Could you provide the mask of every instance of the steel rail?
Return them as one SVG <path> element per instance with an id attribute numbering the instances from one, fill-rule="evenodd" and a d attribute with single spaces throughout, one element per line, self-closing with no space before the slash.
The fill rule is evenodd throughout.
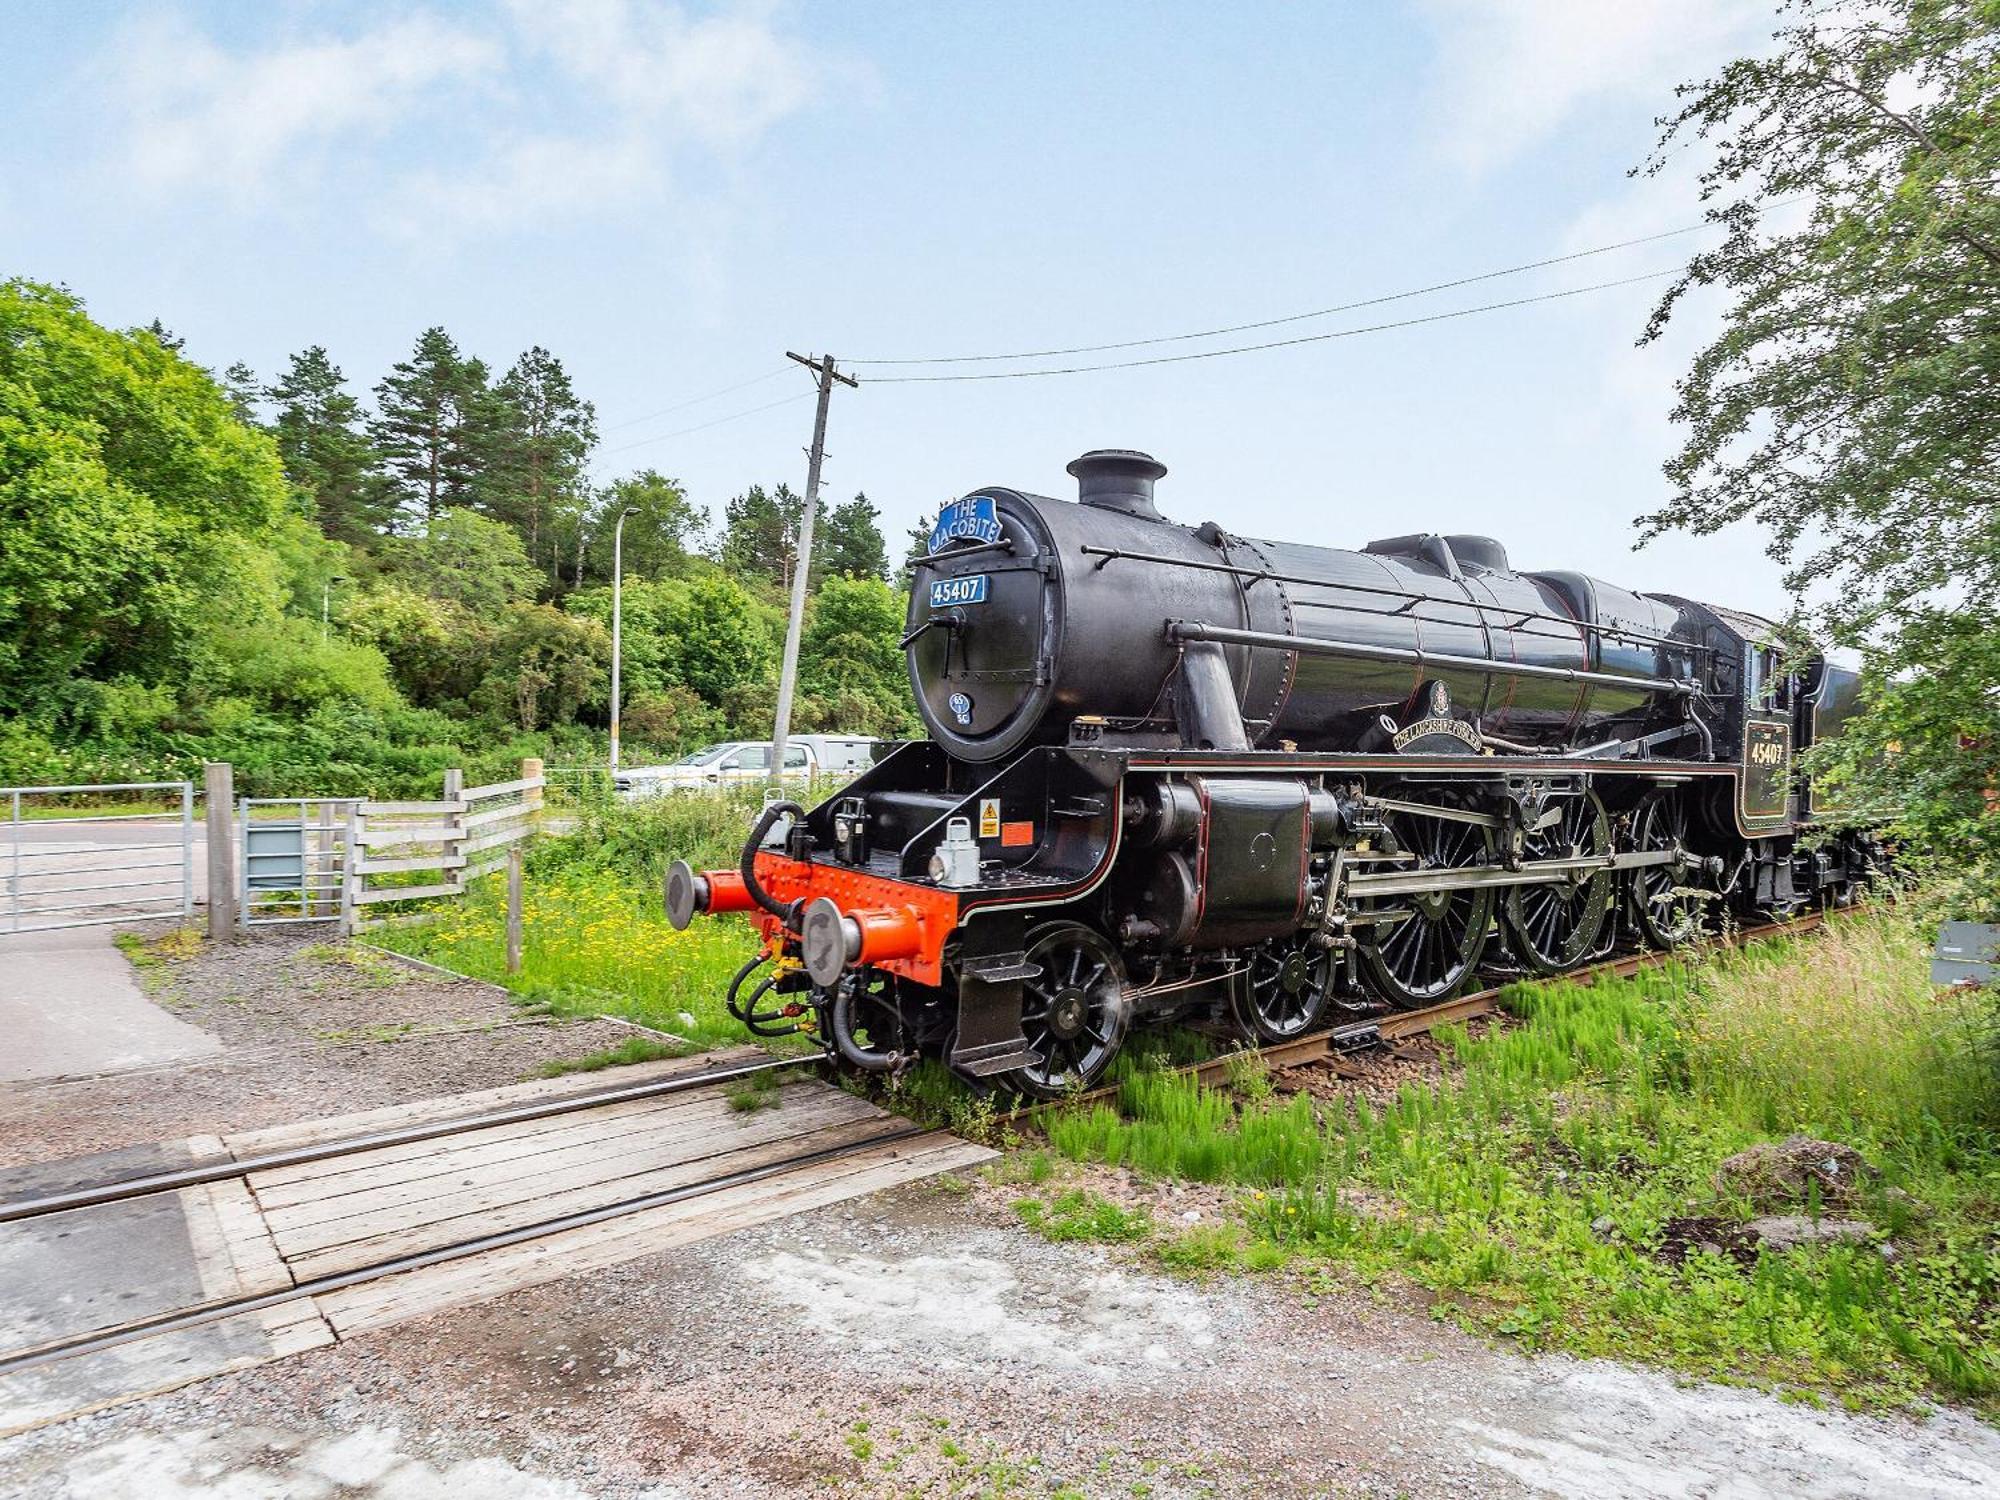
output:
<path id="1" fill-rule="evenodd" d="M 220 1159 L 185 1168 L 86 1186 L 43 1196 L 0 1203 L 0 1224 L 150 1195 L 271 1170 L 583 1110 L 597 1106 L 671 1094 L 789 1067 L 815 1066 L 825 1062 L 821 1056 L 773 1059 L 494 1109 L 463 1116 L 371 1132 L 243 1158 Z"/>
<path id="2" fill-rule="evenodd" d="M 1231 1063 L 1249 1054 L 1260 1058 L 1270 1067 L 1280 1069 L 1314 1064 L 1376 1041 L 1392 1041 L 1429 1032 L 1441 1024 L 1478 1018 L 1495 1012 L 1504 984 L 1460 995 L 1430 1006 L 1347 1023 L 1287 1041 L 1236 1051 L 1171 1070 L 1205 1085 L 1225 1081 Z M 1552 981 L 1589 983 L 1600 977 L 1626 977 L 1682 956 L 1687 949 L 1637 951 L 1554 975 L 1529 975 L 1506 983 Z M 1707 941 L 1731 947 L 1773 936 L 1809 931 L 1823 924 L 1824 914 L 1815 912 L 1793 919 L 1717 935 Z M 1115 1101 L 1122 1085 L 1110 1085 L 1083 1092 L 1073 1100 L 1050 1101 L 1031 1112 L 1037 1114 L 1073 1103 L 1085 1105 Z"/>
<path id="3" fill-rule="evenodd" d="M 13 1351 L 0 1357 L 0 1378 L 65 1359 L 113 1348 L 142 1338 L 177 1332 L 398 1274 L 445 1263 L 770 1178 L 806 1166 L 928 1134 L 926 1127 L 909 1125 L 858 1141 L 831 1146 L 787 1159 L 632 1198 L 302 1281 L 273 1292 L 210 1300 L 173 1311 Z"/>

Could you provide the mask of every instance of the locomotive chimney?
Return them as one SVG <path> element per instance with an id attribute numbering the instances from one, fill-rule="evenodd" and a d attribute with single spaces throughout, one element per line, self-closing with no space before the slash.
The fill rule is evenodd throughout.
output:
<path id="1" fill-rule="evenodd" d="M 1079 481 L 1079 503 L 1111 510 L 1145 520 L 1165 521 L 1153 503 L 1154 483 L 1168 472 L 1165 466 L 1146 453 L 1130 450 L 1092 450 L 1069 463 L 1065 470 Z"/>

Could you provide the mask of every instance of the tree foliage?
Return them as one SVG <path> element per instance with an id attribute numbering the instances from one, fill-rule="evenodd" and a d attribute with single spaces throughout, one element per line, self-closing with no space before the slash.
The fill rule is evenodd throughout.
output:
<path id="1" fill-rule="evenodd" d="M 887 574 L 887 543 L 879 527 L 880 514 L 864 493 L 858 493 L 851 501 L 828 510 L 816 529 L 812 574 L 815 587 L 827 579 L 840 576 L 881 581 Z"/>
<path id="2" fill-rule="evenodd" d="M 549 350 L 530 348 L 497 383 L 439 327 L 427 330 L 375 390 L 371 416 L 323 346 L 302 349 L 267 388 L 240 362 L 216 375 L 190 362 L 164 325 L 121 333 L 98 326 L 67 291 L 16 281 L 0 286 L 0 781 L 84 782 L 188 774 L 205 758 L 231 759 L 247 794 L 424 794 L 445 765 L 486 768 L 499 780 L 511 755 L 594 761 L 607 717 L 613 525 L 625 511 L 625 733 L 635 752 L 677 753 L 714 737 L 768 734 L 800 506 L 786 485 L 740 495 L 719 538 L 678 483 L 649 468 L 598 488 L 586 479 L 596 416 Z M 889 730 L 910 720 L 896 640 L 902 605 L 880 582 L 883 546 L 875 509 L 860 495 L 821 517 L 798 727 Z"/>
<path id="3" fill-rule="evenodd" d="M 275 408 L 273 430 L 286 474 L 309 514 L 329 537 L 354 545 L 367 545 L 390 524 L 392 506 L 388 490 L 377 468 L 377 452 L 363 429 L 360 403 L 346 388 L 344 378 L 323 347 L 314 346 L 293 356 L 285 373 L 263 393 Z"/>
<path id="4" fill-rule="evenodd" d="M 1769 54 L 1733 61 L 1711 80 L 1685 86 L 1649 170 L 1695 140 L 1711 151 L 1701 188 L 1724 242 L 1694 258 L 1657 307 L 1645 336 L 1657 339 L 1695 288 L 1720 288 L 1732 300 L 1724 326 L 1680 380 L 1675 416 L 1689 431 L 1667 469 L 1675 497 L 1643 522 L 1647 536 L 1672 528 L 1708 533 L 1745 518 L 1761 524 L 1794 589 L 1811 595 L 1814 621 L 1835 643 L 1867 648 L 1873 720 L 1856 741 L 1901 747 L 1866 771 L 1854 755 L 1829 756 L 1828 772 L 1864 782 L 1876 810 L 1894 804 L 1904 831 L 1943 848 L 1985 808 L 1975 783 L 2000 779 L 1991 732 L 1993 678 L 1952 681 L 1954 668 L 1987 660 L 2000 588 L 2000 207 L 2000 10 L 1987 0 L 1795 0 Z M 1934 775 L 1951 758 L 1985 764 L 1959 775 Z"/>
<path id="5" fill-rule="evenodd" d="M 573 560 L 579 584 L 592 499 L 583 478 L 585 461 L 596 440 L 595 407 L 578 397 L 560 360 L 538 345 L 523 354 L 489 395 L 483 396 L 483 462 L 476 487 L 485 513 L 512 526 L 523 537 L 529 557 L 549 578 L 552 591 L 560 589 L 565 563 Z"/>
<path id="6" fill-rule="evenodd" d="M 453 339 L 439 326 L 421 333 L 409 359 L 398 362 L 376 387 L 377 413 L 369 429 L 402 515 L 417 524 L 428 522 L 445 509 L 470 503 L 479 472 L 486 427 L 490 421 L 485 364 L 461 355 Z"/>
<path id="7" fill-rule="evenodd" d="M 205 627 L 229 612 L 254 561 L 254 539 L 283 528 L 287 489 L 271 439 L 242 425 L 215 380 L 148 333 L 119 334 L 93 323 L 77 298 L 64 291 L 19 280 L 0 284 L 0 711 L 24 711 L 76 676 L 165 681 L 192 671 Z"/>

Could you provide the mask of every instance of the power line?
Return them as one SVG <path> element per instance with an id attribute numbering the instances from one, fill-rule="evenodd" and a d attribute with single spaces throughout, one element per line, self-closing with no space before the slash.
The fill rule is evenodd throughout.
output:
<path id="1" fill-rule="evenodd" d="M 657 435 L 615 448 L 604 450 L 600 456 L 604 457 L 699 432 L 762 412 L 810 398 L 814 395 L 814 391 L 805 391 L 765 404 L 665 434 Z"/>
<path id="2" fill-rule="evenodd" d="M 1243 346 L 1096 364 L 1009 371 L 872 377 L 870 384 L 991 381 L 1098 372 L 1203 360 L 1308 344 L 1427 324 L 1521 306 L 1552 301 L 1679 274 L 1683 268 L 1678 266 L 1598 283 L 1423 316 Z"/>
<path id="3" fill-rule="evenodd" d="M 1190 341 L 1258 330 L 1414 298 L 1678 237 L 1711 226 L 1696 224 L 1552 257 L 1302 313 L 1199 331 L 1092 345 L 991 354 L 913 358 L 851 360 L 850 366 L 876 366 L 999 362 L 1019 359 L 1065 357 Z"/>
<path id="4" fill-rule="evenodd" d="M 605 431 L 616 431 L 653 420 L 768 381 L 786 372 L 789 367 L 780 367 L 755 377 L 694 398 L 683 401 L 644 416 L 611 425 Z"/>

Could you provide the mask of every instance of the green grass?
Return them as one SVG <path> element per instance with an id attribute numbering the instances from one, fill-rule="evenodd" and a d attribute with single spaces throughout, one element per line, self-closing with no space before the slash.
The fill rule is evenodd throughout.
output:
<path id="1" fill-rule="evenodd" d="M 757 951 L 759 939 L 746 921 L 737 917 L 704 919 L 678 934 L 668 924 L 653 891 L 637 889 L 610 869 L 559 869 L 535 874 L 525 892 L 522 967 L 516 975 L 506 973 L 504 881 L 496 877 L 477 882 L 460 901 L 440 908 L 432 922 L 385 928 L 370 936 L 378 944 L 495 983 L 562 1016 L 606 1014 L 624 1017 L 707 1048 L 746 1040 L 743 1027 L 726 1013 L 725 992 L 736 969 Z"/>
<path id="2" fill-rule="evenodd" d="M 551 1060 L 538 1066 L 529 1076 L 537 1078 L 551 1078 L 570 1074 L 602 1070 L 611 1067 L 671 1059 L 687 1055 L 689 1048 L 669 1044 L 644 1036 L 634 1036 L 617 1046 L 573 1058 Z"/>
<path id="3" fill-rule="evenodd" d="M 1128 1078 L 1117 1110 L 1078 1111 L 1050 1122 L 1051 1147 L 1070 1158 L 1246 1188 L 1239 1234 L 1198 1229 L 1153 1247 L 1160 1260 L 1179 1269 L 1259 1268 L 1285 1256 L 1369 1283 L 1396 1276 L 1431 1289 L 1435 1315 L 1539 1349 L 1652 1359 L 1692 1373 L 1832 1394 L 1856 1404 L 1895 1404 L 1926 1396 L 1960 1399 L 2000 1418 L 2000 1272 L 1993 1226 L 2000 1217 L 2000 1098 L 1991 1043 L 1992 1000 L 1930 993 L 1923 936 L 1907 916 L 1894 912 L 1841 921 L 1819 934 L 1618 982 L 1517 985 L 1505 997 L 1522 1024 L 1475 1040 L 1457 1027 L 1440 1034 L 1459 1067 L 1450 1085 L 1410 1087 L 1379 1109 L 1359 1101 L 1318 1114 L 1307 1100 L 1244 1099 L 1156 1073 Z M 1897 1240 L 1893 1259 L 1871 1244 L 1761 1253 L 1747 1264 L 1697 1251 L 1677 1266 L 1658 1253 L 1673 1220 L 1694 1215 L 1741 1222 L 1752 1210 L 1713 1186 L 1716 1164 L 1745 1145 L 1799 1131 L 1850 1143 L 1885 1171 L 1854 1210 Z"/>
<path id="4" fill-rule="evenodd" d="M 1150 1215 L 1142 1209 L 1126 1209 L 1097 1194 L 1073 1188 L 1046 1200 L 1035 1197 L 1020 1198 L 1013 1208 L 1024 1224 L 1051 1241 L 1130 1242 L 1148 1239 L 1153 1227 Z"/>

